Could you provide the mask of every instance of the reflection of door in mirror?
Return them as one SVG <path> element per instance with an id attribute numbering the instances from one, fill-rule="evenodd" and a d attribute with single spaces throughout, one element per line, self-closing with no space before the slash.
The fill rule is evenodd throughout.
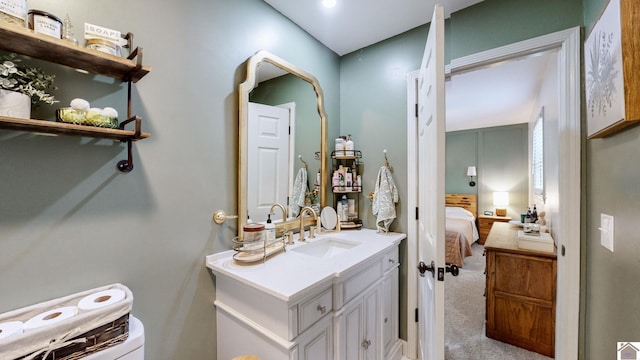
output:
<path id="1" fill-rule="evenodd" d="M 247 190 L 247 209 L 249 216 L 259 221 L 266 219 L 271 207 L 275 203 L 282 203 L 287 198 L 292 185 L 288 179 L 292 178 L 293 170 L 290 151 L 293 147 L 289 136 L 290 120 L 290 113 L 288 108 L 267 105 L 250 102 L 248 109 L 248 162 L 253 165 L 248 168 L 248 177 L 257 181 L 250 181 Z M 272 221 L 279 220 L 283 216 L 279 211 L 271 216 Z"/>
<path id="2" fill-rule="evenodd" d="M 249 96 L 250 103 L 258 103 L 275 107 L 288 107 L 295 116 L 291 119 L 288 157 L 285 164 L 279 164 L 264 162 L 262 158 L 248 158 L 248 188 L 247 199 L 248 213 L 253 221 L 265 221 L 272 203 L 280 203 L 286 206 L 289 215 L 295 217 L 301 207 L 293 204 L 294 185 L 299 171 L 306 165 L 299 158 L 303 160 L 308 164 L 307 175 L 307 181 L 302 184 L 304 190 L 309 191 L 306 197 L 307 205 L 318 204 L 319 196 L 314 196 L 310 192 L 316 185 L 316 174 L 319 170 L 320 162 L 315 160 L 320 147 L 321 122 L 317 110 L 317 98 L 312 85 L 306 81 L 292 74 L 280 74 L 276 77 L 262 80 Z M 260 78 L 263 73 L 276 74 L 273 69 L 274 65 L 267 63 L 262 63 L 259 67 Z M 253 201 L 251 188 L 269 191 L 258 195 L 257 203 Z M 252 176 L 251 171 L 257 168 L 262 168 L 261 174 L 257 176 Z M 249 142 L 248 147 L 248 155 L 257 150 Z M 250 122 L 248 126 L 248 134 L 257 131 Z M 276 211 L 271 217 L 276 220 L 281 218 L 281 213 Z M 271 173 L 271 183 L 261 176 Z M 283 189 L 287 187 L 287 192 L 274 192 L 273 188 Z M 270 147 L 270 151 L 274 152 L 274 147 Z M 259 205 L 252 210 L 254 204 Z"/>

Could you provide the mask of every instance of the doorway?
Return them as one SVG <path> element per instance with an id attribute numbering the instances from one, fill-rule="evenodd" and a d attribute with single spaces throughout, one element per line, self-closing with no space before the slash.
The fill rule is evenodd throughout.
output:
<path id="1" fill-rule="evenodd" d="M 563 339 L 556 342 L 556 359 L 577 359 L 578 353 L 580 286 L 580 243 L 581 133 L 580 102 L 580 31 L 578 27 L 570 29 L 452 60 L 447 69 L 448 74 L 455 74 L 495 64 L 499 62 L 553 49 L 558 50 L 558 87 L 559 91 L 558 118 L 558 178 L 564 180 L 558 184 L 558 199 L 556 232 L 558 249 L 558 262 L 556 308 L 556 339 Z M 409 255 L 407 266 L 408 270 L 407 319 L 412 319 L 417 305 L 416 285 L 417 281 L 417 259 Z M 408 101 L 407 107 L 408 121 L 408 152 L 414 148 L 412 142 L 415 137 L 415 120 L 412 116 L 415 105 L 415 82 L 411 80 L 415 74 L 410 74 L 407 87 Z M 417 358 L 417 325 L 407 322 L 407 351 L 405 355 L 410 358 Z M 415 254 L 417 233 L 417 229 L 411 222 L 408 227 L 407 236 L 408 254 Z M 409 199 L 415 198 L 415 181 L 409 175 L 408 179 Z M 408 212 L 415 211 L 415 201 L 408 201 Z M 408 158 L 412 158 L 414 154 L 409 154 Z"/>

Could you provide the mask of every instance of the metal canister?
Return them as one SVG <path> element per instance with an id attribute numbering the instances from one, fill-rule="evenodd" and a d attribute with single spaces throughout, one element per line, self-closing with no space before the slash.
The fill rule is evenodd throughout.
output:
<path id="1" fill-rule="evenodd" d="M 28 27 L 36 33 L 47 35 L 55 38 L 62 39 L 62 31 L 63 23 L 61 19 L 54 15 L 44 11 L 32 9 L 28 10 Z"/>

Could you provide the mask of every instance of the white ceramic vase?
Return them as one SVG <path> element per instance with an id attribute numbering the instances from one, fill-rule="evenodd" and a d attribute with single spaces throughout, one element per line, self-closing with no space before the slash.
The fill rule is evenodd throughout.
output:
<path id="1" fill-rule="evenodd" d="M 13 118 L 30 119 L 31 107 L 31 100 L 29 96 L 18 92 L 0 89 L 0 116 L 13 117 Z"/>

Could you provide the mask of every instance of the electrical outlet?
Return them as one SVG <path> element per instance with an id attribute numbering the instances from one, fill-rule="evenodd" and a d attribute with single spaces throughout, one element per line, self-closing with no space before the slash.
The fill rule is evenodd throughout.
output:
<path id="1" fill-rule="evenodd" d="M 601 213 L 601 221 L 599 229 L 601 234 L 601 245 L 606 248 L 612 252 L 614 251 L 614 218 L 613 216 Z"/>

